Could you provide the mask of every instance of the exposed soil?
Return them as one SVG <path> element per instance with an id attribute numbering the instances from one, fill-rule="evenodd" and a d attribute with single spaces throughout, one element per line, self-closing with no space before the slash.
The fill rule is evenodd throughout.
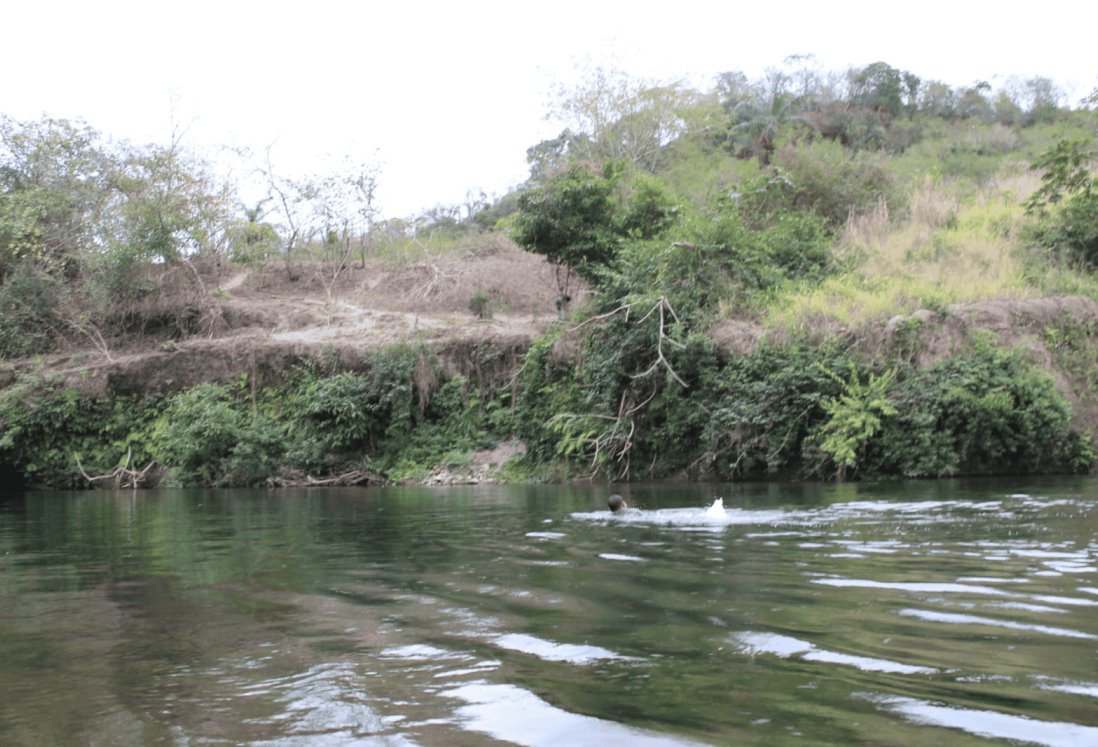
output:
<path id="1" fill-rule="evenodd" d="M 375 260 L 343 266 L 332 264 L 214 268 L 196 281 L 204 290 L 198 334 L 179 340 L 146 337 L 108 344 L 106 350 L 89 347 L 31 360 L 9 362 L 0 369 L 0 387 L 27 371 L 48 372 L 90 393 L 165 393 L 206 381 L 231 381 L 247 371 L 259 384 L 274 379 L 304 359 L 321 359 L 354 369 L 365 350 L 401 342 L 424 343 L 460 373 L 470 351 L 492 349 L 517 358 L 556 318 L 555 300 L 558 294 L 552 266 L 541 257 L 499 242 L 474 253 L 440 256 L 399 263 Z M 470 309 L 470 299 L 479 292 L 489 298 L 489 314 L 479 319 Z M 580 284 L 572 283 L 573 304 L 584 301 L 587 291 Z"/>

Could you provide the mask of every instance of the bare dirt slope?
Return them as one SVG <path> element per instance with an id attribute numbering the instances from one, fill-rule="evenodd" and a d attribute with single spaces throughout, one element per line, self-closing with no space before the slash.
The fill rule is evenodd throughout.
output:
<path id="1" fill-rule="evenodd" d="M 354 366 L 365 350 L 400 342 L 423 343 L 444 355 L 448 349 L 493 347 L 519 354 L 556 318 L 555 301 L 558 291 L 552 267 L 541 257 L 502 242 L 461 254 L 416 257 L 395 262 L 371 259 L 364 263 L 271 265 L 264 267 L 230 265 L 195 274 L 192 283 L 201 289 L 196 333 L 180 340 L 163 335 L 83 347 L 58 355 L 9 363 L 0 368 L 0 386 L 26 371 L 51 373 L 87 392 L 162 393 L 202 382 L 232 380 L 246 372 L 260 380 L 271 378 L 304 359 L 337 359 L 341 365 Z M 489 315 L 481 319 L 470 310 L 470 299 L 479 292 L 488 298 Z M 579 302 L 587 291 L 573 286 L 572 293 Z"/>

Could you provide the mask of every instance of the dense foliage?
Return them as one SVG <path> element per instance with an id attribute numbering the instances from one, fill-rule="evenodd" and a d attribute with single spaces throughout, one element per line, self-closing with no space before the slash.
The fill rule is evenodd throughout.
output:
<path id="1" fill-rule="evenodd" d="M 463 463 L 473 451 L 493 447 L 512 433 L 510 410 L 505 407 L 505 394 L 493 385 L 456 376 L 443 379 L 437 364 L 421 349 L 398 346 L 368 353 L 359 371 L 335 371 L 314 365 L 300 368 L 282 385 L 253 390 L 244 376 L 233 385 L 205 383 L 164 398 L 99 399 L 43 380 L 30 380 L 6 391 L 0 401 L 0 465 L 11 468 L 33 484 L 80 487 L 122 465 L 142 467 L 152 462 L 165 484 L 215 486 L 307 483 L 310 479 L 352 474 L 355 481 L 423 479 L 433 470 Z"/>
<path id="2" fill-rule="evenodd" d="M 1027 202 L 1027 210 L 1040 218 L 1033 232 L 1038 243 L 1091 269 L 1098 269 L 1098 178 L 1090 174 L 1090 165 L 1098 159 L 1098 151 L 1091 149 L 1089 141 L 1080 139 L 1062 139 L 1034 162 L 1034 168 L 1042 171 L 1042 185 Z"/>

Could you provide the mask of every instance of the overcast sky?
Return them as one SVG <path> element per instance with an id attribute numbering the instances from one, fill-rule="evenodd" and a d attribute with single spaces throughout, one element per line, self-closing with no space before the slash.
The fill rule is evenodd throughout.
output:
<path id="1" fill-rule="evenodd" d="M 275 164 L 295 174 L 318 173 L 347 156 L 380 168 L 378 198 L 386 217 L 407 216 L 437 204 L 459 203 L 472 188 L 497 196 L 526 177 L 525 149 L 561 129 L 545 118 L 554 85 L 574 78 L 585 63 L 604 64 L 650 80 L 686 79 L 707 89 L 718 72 L 741 69 L 753 79 L 791 54 L 814 54 L 826 71 L 881 62 L 954 85 L 1044 74 L 1072 93 L 1072 103 L 1098 85 L 1098 56 L 1094 49 L 1098 3 L 1060 0 L 1013 6 L 1006 3 L 926 0 L 918 2 L 723 2 L 684 0 L 673 2 L 492 2 L 473 0 L 442 2 L 267 1 L 11 2 L 3 13 L 5 32 L 0 49 L 0 112 L 23 120 L 47 115 L 83 120 L 109 137 L 167 144 L 174 121 L 186 127 L 186 143 L 211 154 L 215 146 L 244 146 L 262 155 L 270 146 Z"/>

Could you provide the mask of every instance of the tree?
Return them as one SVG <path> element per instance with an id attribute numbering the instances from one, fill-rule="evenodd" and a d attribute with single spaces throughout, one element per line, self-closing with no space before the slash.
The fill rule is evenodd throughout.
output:
<path id="1" fill-rule="evenodd" d="M 117 230 L 111 238 L 113 250 L 141 259 L 170 262 L 199 255 L 221 256 L 227 250 L 229 238 L 227 230 L 231 222 L 233 195 L 229 186 L 218 182 L 205 162 L 182 146 L 181 135 L 177 132 L 168 146 L 128 146 L 111 181 L 121 199 L 113 209 L 118 218 Z"/>
<path id="2" fill-rule="evenodd" d="M 551 116 L 564 122 L 567 127 L 556 140 L 543 142 L 537 155 L 559 155 L 564 151 L 600 165 L 619 160 L 652 173 L 658 168 L 663 148 L 689 130 L 695 115 L 704 116 L 704 110 L 698 110 L 704 98 L 696 91 L 678 82 L 659 84 L 649 81 L 631 79 L 621 71 L 597 67 L 588 72 L 585 81 L 573 88 L 560 87 L 556 92 L 557 100 Z"/>
<path id="3" fill-rule="evenodd" d="M 229 257 L 232 262 L 262 262 L 278 252 L 280 247 L 280 240 L 274 226 L 264 220 L 265 216 L 264 205 L 270 201 L 270 196 L 259 200 L 254 206 L 240 205 L 244 215 L 243 220 L 237 220 L 229 228 Z"/>
<path id="4" fill-rule="evenodd" d="M 566 127 L 557 137 L 544 140 L 527 149 L 526 159 L 530 170 L 529 185 L 536 185 L 542 183 L 566 168 L 568 163 L 574 159 L 578 159 L 583 152 L 590 150 L 589 138 L 583 135 L 577 135 Z"/>
<path id="5" fill-rule="evenodd" d="M 797 107 L 803 110 L 814 108 L 820 103 L 821 93 L 821 83 L 818 62 L 814 54 L 797 54 L 788 56 L 783 60 L 786 66 L 792 68 L 790 79 L 792 84 L 791 92 L 795 99 Z"/>
<path id="6" fill-rule="evenodd" d="M 918 104 L 920 111 L 935 116 L 948 119 L 956 115 L 957 97 L 953 89 L 945 83 L 933 80 L 925 82 L 922 86 Z"/>
<path id="7" fill-rule="evenodd" d="M 1046 122 L 1054 120 L 1059 112 L 1061 101 L 1065 98 L 1062 91 L 1050 78 L 1037 76 L 1028 79 L 1023 83 L 1024 99 L 1029 123 L 1036 122 Z"/>
<path id="8" fill-rule="evenodd" d="M 905 110 L 905 98 L 908 108 L 914 108 L 915 99 L 919 88 L 919 79 L 911 73 L 894 68 L 883 62 L 876 62 L 852 73 L 851 80 L 851 102 L 860 106 L 867 107 L 891 117 L 897 116 Z"/>
<path id="9" fill-rule="evenodd" d="M 568 295 L 570 274 L 573 270 L 589 281 L 597 282 L 599 269 L 614 260 L 618 249 L 618 237 L 615 232 L 615 208 L 613 194 L 617 178 L 611 169 L 599 173 L 586 166 L 576 165 L 565 172 L 523 193 L 520 198 L 514 236 L 517 243 L 525 249 L 544 255 L 555 266 L 558 289 L 562 295 Z"/>
<path id="10" fill-rule="evenodd" d="M 266 154 L 266 166 L 261 172 L 267 183 L 268 194 L 275 205 L 275 210 L 282 223 L 281 228 L 283 247 L 283 254 L 287 276 L 291 280 L 296 280 L 298 276 L 293 264 L 294 253 L 301 247 L 308 244 L 320 229 L 314 219 L 313 202 L 317 195 L 317 186 L 309 179 L 294 179 L 284 176 L 275 170 L 271 156 L 271 151 L 269 147 Z"/>
<path id="11" fill-rule="evenodd" d="M 1042 185 L 1026 202 L 1026 212 L 1039 218 L 1036 234 L 1039 243 L 1052 249 L 1065 251 L 1069 257 L 1091 268 L 1098 267 L 1098 179 L 1090 174 L 1090 166 L 1098 157 L 1098 153 L 1086 139 L 1063 139 L 1036 160 L 1033 167 L 1042 171 Z"/>
<path id="12" fill-rule="evenodd" d="M 991 88 L 990 84 L 985 81 L 977 81 L 970 87 L 962 91 L 957 101 L 956 110 L 957 116 L 963 119 L 975 118 L 985 122 L 993 121 L 993 110 L 988 98 Z"/>
<path id="13" fill-rule="evenodd" d="M 357 249 L 361 265 L 365 266 L 367 245 L 372 226 L 378 214 L 375 204 L 378 171 L 372 164 L 360 165 L 346 158 L 341 169 L 317 180 L 315 189 L 316 207 L 326 235 L 336 235 L 340 264 L 348 262 Z"/>
<path id="14" fill-rule="evenodd" d="M 734 150 L 746 156 L 754 155 L 762 166 L 768 165 L 775 150 L 778 138 L 785 130 L 787 126 L 796 123 L 810 124 L 804 117 L 796 113 L 793 107 L 793 99 L 783 91 L 776 89 L 771 91 L 770 99 L 743 100 L 733 111 L 733 123 L 729 131 L 729 141 Z"/>
<path id="15" fill-rule="evenodd" d="M 110 185 L 115 166 L 114 160 L 99 142 L 99 134 L 84 124 L 46 118 L 36 122 L 23 123 L 0 115 L 0 282 L 22 261 L 32 261 L 52 272 L 73 272 L 83 254 L 103 246 L 108 228 L 104 215 L 111 200 Z"/>

